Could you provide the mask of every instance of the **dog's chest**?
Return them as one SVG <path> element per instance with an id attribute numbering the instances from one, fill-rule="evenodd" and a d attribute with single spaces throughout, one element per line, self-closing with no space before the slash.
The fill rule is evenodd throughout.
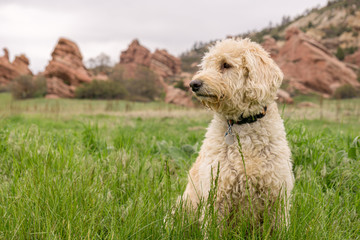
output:
<path id="1" fill-rule="evenodd" d="M 220 189 L 222 186 L 230 191 L 242 191 L 244 182 L 247 175 L 252 182 L 256 185 L 257 179 L 263 179 L 263 174 L 267 174 L 264 167 L 267 164 L 263 152 L 267 150 L 264 144 L 270 140 L 266 137 L 260 140 L 259 136 L 252 134 L 246 134 L 246 132 L 239 132 L 235 127 L 234 131 L 239 137 L 240 145 L 236 136 L 234 143 L 230 145 L 226 144 L 225 141 L 224 134 L 219 131 L 218 135 L 212 134 L 204 144 L 212 144 L 206 147 L 207 150 L 204 154 L 204 160 L 200 167 L 201 187 L 206 196 L 209 191 L 211 186 L 211 181 L 208 179 L 218 179 L 218 185 Z"/>

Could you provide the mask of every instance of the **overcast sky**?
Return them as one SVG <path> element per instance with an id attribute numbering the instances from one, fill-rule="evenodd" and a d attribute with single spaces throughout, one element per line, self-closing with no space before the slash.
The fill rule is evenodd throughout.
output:
<path id="1" fill-rule="evenodd" d="M 293 17 L 302 13 L 307 9 L 320 5 L 325 5 L 327 0 L 211 0 L 184 0 L 180 1 L 162 0 L 104 0 L 100 1 L 90 0 L 0 0 L 0 48 L 8 47 L 11 60 L 16 55 L 23 53 L 30 59 L 30 69 L 36 72 L 43 71 L 51 57 L 51 53 L 59 37 L 66 37 L 76 42 L 80 48 L 85 61 L 102 53 L 108 54 L 114 62 L 118 62 L 120 54 L 134 38 L 138 38 L 141 44 L 153 51 L 157 48 L 164 48 L 176 56 L 189 49 L 197 41 L 206 41 L 223 38 L 229 35 L 234 35 L 268 26 L 270 21 L 274 24 L 279 23 L 284 15 Z"/>

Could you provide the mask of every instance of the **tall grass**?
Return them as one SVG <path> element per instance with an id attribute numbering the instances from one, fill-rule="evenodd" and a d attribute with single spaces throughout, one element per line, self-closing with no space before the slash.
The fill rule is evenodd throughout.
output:
<path id="1" fill-rule="evenodd" d="M 246 239 L 358 239 L 360 235 L 360 147 L 359 139 L 360 125 L 355 122 L 343 123 L 326 120 L 302 120 L 286 119 L 287 135 L 292 152 L 296 181 L 293 193 L 289 227 L 269 232 L 250 227 L 251 219 L 242 218 L 236 225 L 223 221 L 218 223 L 211 199 L 204 204 L 209 224 L 203 224 L 197 220 L 203 216 L 201 212 L 190 214 L 179 207 L 171 214 L 178 196 L 183 192 L 187 182 L 187 172 L 195 160 L 210 118 L 203 115 L 188 117 L 162 115 L 150 117 L 127 115 L 116 116 L 103 114 L 96 115 L 60 114 L 55 118 L 46 113 L 32 114 L 20 113 L 2 115 L 0 121 L 0 239 L 205 239 Z M 271 225 L 270 219 L 263 224 Z M 96 111 L 95 103 L 90 101 Z M 165 221 L 170 215 L 171 221 Z"/>

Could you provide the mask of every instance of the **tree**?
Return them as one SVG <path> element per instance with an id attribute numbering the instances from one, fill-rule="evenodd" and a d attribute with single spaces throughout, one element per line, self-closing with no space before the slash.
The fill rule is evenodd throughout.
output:
<path id="1" fill-rule="evenodd" d="M 100 73 L 102 72 L 107 73 L 109 69 L 113 65 L 110 56 L 109 56 L 104 53 L 100 53 L 97 57 L 93 58 L 91 58 L 87 61 L 87 65 L 90 70 L 91 70 L 96 74 Z"/>

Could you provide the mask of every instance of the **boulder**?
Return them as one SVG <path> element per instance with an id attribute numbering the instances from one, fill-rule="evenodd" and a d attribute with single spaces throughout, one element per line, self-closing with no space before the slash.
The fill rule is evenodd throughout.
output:
<path id="1" fill-rule="evenodd" d="M 166 92 L 165 102 L 174 104 L 182 106 L 186 106 L 191 107 L 195 105 L 191 99 L 191 97 L 188 93 L 180 89 L 169 85 L 170 86 L 167 86 L 165 90 Z"/>
<path id="2" fill-rule="evenodd" d="M 70 98 L 74 97 L 74 92 L 70 87 L 70 86 L 64 83 L 63 79 L 61 79 L 57 77 L 53 77 L 49 78 L 46 78 L 47 91 L 47 95 L 46 98 Z M 56 96 L 58 97 L 53 97 Z"/>
<path id="3" fill-rule="evenodd" d="M 300 108 L 317 108 L 320 106 L 314 103 L 305 101 L 306 102 L 301 102 L 297 104 L 297 107 Z"/>
<path id="4" fill-rule="evenodd" d="M 282 89 L 278 89 L 277 94 L 277 101 L 281 103 L 292 104 L 294 103 L 292 102 L 294 102 L 289 93 Z"/>
<path id="5" fill-rule="evenodd" d="M 52 59 L 47 66 L 43 74 L 47 79 L 47 93 L 50 95 L 56 95 L 60 97 L 66 97 L 64 98 L 74 97 L 74 91 L 79 85 L 83 83 L 90 82 L 91 78 L 89 73 L 85 67 L 82 61 L 82 56 L 80 51 L 76 43 L 64 38 L 60 38 L 52 54 Z"/>
<path id="6" fill-rule="evenodd" d="M 292 92 L 299 91 L 305 94 L 311 92 L 316 92 L 325 95 L 331 95 L 336 88 L 345 84 L 349 84 L 355 87 L 360 87 L 360 83 L 357 81 L 357 77 L 353 70 L 347 67 L 345 63 L 341 62 L 322 45 L 302 32 L 297 28 L 289 28 L 286 33 L 286 42 L 277 55 L 273 56 L 274 59 L 277 63 L 284 73 L 284 79 L 289 81 L 288 91 Z"/>
<path id="7" fill-rule="evenodd" d="M 3 50 L 4 52 L 4 56 L 0 57 L 0 85 L 5 85 L 9 84 L 12 80 L 21 75 L 33 75 L 29 68 L 28 69 L 29 63 L 29 62 L 28 58 L 24 55 L 16 56 L 14 61 L 11 63 L 9 60 L 9 55 L 8 51 L 5 47 Z"/>

